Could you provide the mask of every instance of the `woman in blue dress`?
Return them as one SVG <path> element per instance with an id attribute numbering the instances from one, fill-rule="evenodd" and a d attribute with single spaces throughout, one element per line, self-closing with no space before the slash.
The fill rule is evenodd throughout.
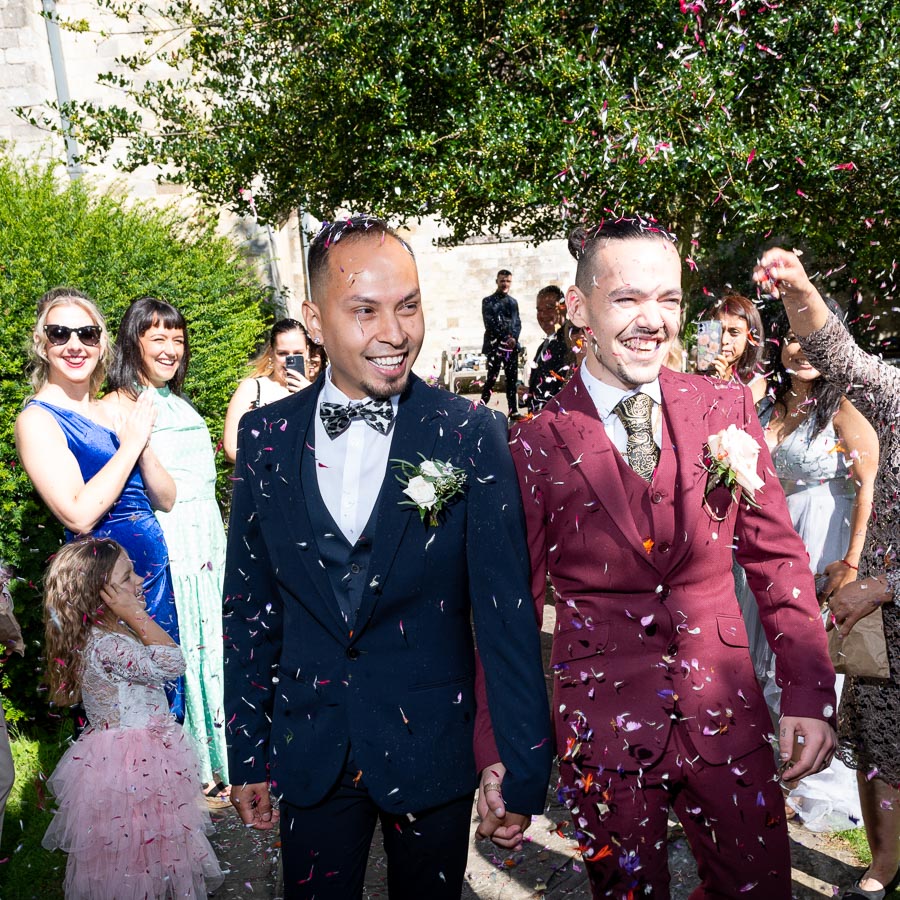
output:
<path id="1" fill-rule="evenodd" d="M 175 483 L 148 446 L 156 414 L 151 398 L 142 398 L 126 416 L 117 417 L 96 399 L 111 349 L 103 316 L 88 296 L 74 289 L 58 288 L 41 298 L 32 344 L 34 394 L 16 420 L 15 433 L 19 458 L 41 497 L 66 530 L 67 541 L 79 535 L 109 536 L 123 546 L 144 581 L 147 611 L 178 642 L 178 624 L 166 542 L 152 509 L 171 510 L 175 500 Z M 171 710 L 180 720 L 183 716 L 183 689 L 180 681 L 166 687 Z"/>

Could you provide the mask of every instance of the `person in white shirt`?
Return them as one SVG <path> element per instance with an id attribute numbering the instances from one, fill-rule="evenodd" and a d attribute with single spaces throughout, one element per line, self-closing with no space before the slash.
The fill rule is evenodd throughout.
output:
<path id="1" fill-rule="evenodd" d="M 308 334 L 329 356 L 327 371 L 308 389 L 243 416 L 238 441 L 225 580 L 226 700 L 233 802 L 245 823 L 264 830 L 277 822 L 268 787 L 279 794 L 285 897 L 348 900 L 361 897 L 369 846 L 380 819 L 388 861 L 388 887 L 391 900 L 459 900 L 465 870 L 474 791 L 481 771 L 481 834 L 507 847 L 519 846 L 531 815 L 543 808 L 551 760 L 548 713 L 536 619 L 530 605 L 522 511 L 503 418 L 458 396 L 428 386 L 411 372 L 425 333 L 416 264 L 409 246 L 381 220 L 362 216 L 324 226 L 308 253 L 312 299 L 303 305 Z M 487 692 L 490 716 L 499 735 L 495 754 L 476 768 L 474 741 L 476 671 Z M 471 623 L 474 619 L 483 670 L 477 669 Z"/>

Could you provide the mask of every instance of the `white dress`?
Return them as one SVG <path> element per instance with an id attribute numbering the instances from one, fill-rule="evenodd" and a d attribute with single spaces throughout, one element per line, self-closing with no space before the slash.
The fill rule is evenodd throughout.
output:
<path id="1" fill-rule="evenodd" d="M 828 564 L 844 557 L 850 541 L 850 517 L 856 494 L 855 487 L 832 423 L 812 438 L 814 417 L 808 416 L 771 454 L 785 494 L 792 523 L 807 548 L 813 573 L 822 573 Z M 788 796 L 787 803 L 797 811 L 806 827 L 817 832 L 845 830 L 857 827 L 862 823 L 855 772 L 835 758 L 829 768 L 816 775 L 805 778 Z M 774 655 L 763 634 L 755 603 L 744 582 L 739 597 L 746 621 L 751 653 L 768 702 L 777 715 L 779 709 L 781 692 L 774 679 Z M 765 427 L 771 414 L 771 404 L 761 409 L 760 418 Z M 839 674 L 836 679 L 836 694 L 840 698 L 844 679 Z"/>

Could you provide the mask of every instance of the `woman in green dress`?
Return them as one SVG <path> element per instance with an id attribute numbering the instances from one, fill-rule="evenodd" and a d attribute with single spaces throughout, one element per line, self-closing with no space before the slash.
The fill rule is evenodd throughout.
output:
<path id="1" fill-rule="evenodd" d="M 181 392 L 190 359 L 188 332 L 183 315 L 169 303 L 148 296 L 133 301 L 121 320 L 116 341 L 117 354 L 108 376 L 109 393 L 103 399 L 126 415 L 142 392 L 150 392 L 158 413 L 151 437 L 152 448 L 177 485 L 177 499 L 170 513 L 156 512 L 168 545 L 181 633 L 181 645 L 187 666 L 185 676 L 185 729 L 194 739 L 208 798 L 221 798 L 228 781 L 223 696 L 222 582 L 225 552 L 225 530 L 215 494 L 216 473 L 213 447 L 205 420 Z"/>

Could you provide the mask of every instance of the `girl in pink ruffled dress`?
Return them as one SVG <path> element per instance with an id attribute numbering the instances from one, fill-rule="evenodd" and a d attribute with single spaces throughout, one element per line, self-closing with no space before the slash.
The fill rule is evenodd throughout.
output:
<path id="1" fill-rule="evenodd" d="M 142 584 L 124 550 L 111 539 L 93 538 L 65 545 L 55 556 L 45 577 L 46 656 L 51 700 L 62 706 L 82 700 L 90 724 L 62 758 L 48 783 L 60 806 L 43 840 L 43 847 L 68 852 L 64 895 L 70 900 L 168 900 L 204 897 L 224 880 L 206 833 L 212 828 L 200 791 L 199 764 L 186 736 L 170 713 L 162 685 L 185 672 L 180 647 L 146 614 Z"/>

